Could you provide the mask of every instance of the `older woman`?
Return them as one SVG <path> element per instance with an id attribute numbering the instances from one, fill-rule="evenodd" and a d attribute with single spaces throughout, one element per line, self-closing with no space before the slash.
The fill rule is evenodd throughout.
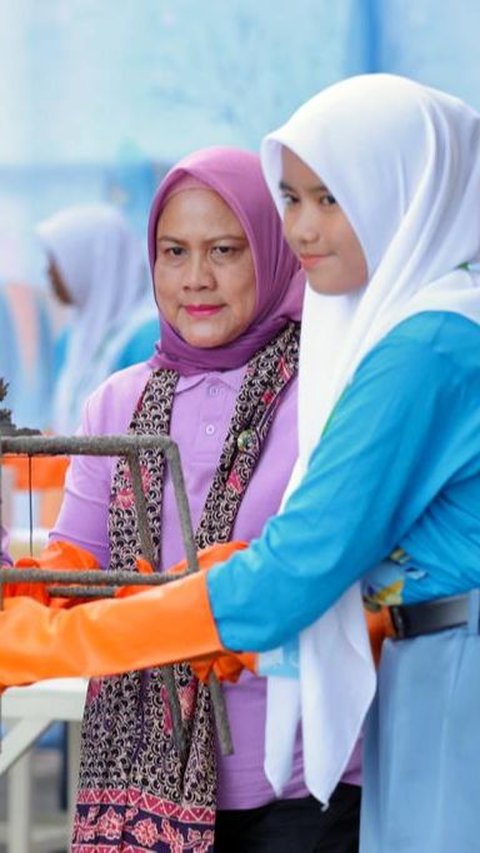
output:
<path id="1" fill-rule="evenodd" d="M 303 279 L 281 233 L 281 225 L 254 154 L 226 148 L 211 148 L 188 157 L 168 173 L 154 199 L 149 222 L 149 251 L 161 329 L 160 343 L 153 359 L 112 375 L 86 402 L 82 433 L 167 433 L 179 444 L 198 546 L 258 536 L 267 518 L 277 511 L 297 453 L 296 428 L 296 378 Z M 160 672 L 154 669 L 91 681 L 85 712 L 81 766 L 73 850 L 192 850 L 241 851 L 301 851 L 356 850 L 359 786 L 341 784 L 326 816 L 305 789 L 300 742 L 297 736 L 293 772 L 279 801 L 263 772 L 266 682 L 245 672 L 237 685 L 225 689 L 235 754 L 226 758 L 216 749 L 208 690 L 195 679 L 188 665 L 178 665 L 175 672 L 184 720 L 191 736 L 188 757 L 184 764 L 177 753 Z M 67 481 L 65 499 L 52 538 L 57 548 L 64 541 L 113 569 L 135 567 L 140 548 L 132 487 L 124 461 L 74 456 Z M 144 487 L 157 550 L 157 569 L 167 567 L 183 555 L 171 480 L 161 455 L 147 454 L 141 459 Z M 358 783 L 358 763 L 355 756 L 343 780 Z"/>

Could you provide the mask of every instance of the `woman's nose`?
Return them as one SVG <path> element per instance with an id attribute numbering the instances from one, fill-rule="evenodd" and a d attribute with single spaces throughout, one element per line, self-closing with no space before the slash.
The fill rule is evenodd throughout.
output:
<path id="1" fill-rule="evenodd" d="M 192 252 L 185 270 L 184 283 L 184 287 L 191 290 L 211 289 L 215 284 L 215 280 L 207 258 L 195 255 Z"/>

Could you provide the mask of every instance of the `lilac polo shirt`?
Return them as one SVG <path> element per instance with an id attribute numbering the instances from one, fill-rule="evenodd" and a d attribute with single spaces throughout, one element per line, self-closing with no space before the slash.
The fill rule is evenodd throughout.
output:
<path id="1" fill-rule="evenodd" d="M 243 368 L 222 372 L 213 372 L 179 378 L 172 411 L 171 436 L 179 446 L 194 528 L 198 522 L 220 455 L 244 372 Z M 218 809 L 244 809 L 258 807 L 274 799 L 275 795 L 263 771 L 266 698 L 266 680 L 244 672 L 237 685 L 226 684 L 224 689 L 235 753 L 225 758 L 217 748 L 218 784 Z M 294 382 L 285 393 L 264 446 L 262 454 L 239 509 L 232 538 L 249 541 L 259 535 L 266 520 L 277 511 L 297 454 L 296 423 L 296 388 Z M 107 531 L 108 505 L 114 460 L 110 458 L 73 456 L 67 477 L 64 502 L 51 539 L 67 539 L 94 553 L 103 566 L 109 563 L 109 547 Z M 129 426 L 134 408 L 151 371 L 145 362 L 128 368 L 111 376 L 86 402 L 81 430 L 81 434 L 124 434 Z M 166 568 L 184 557 L 180 530 L 171 479 L 167 470 L 165 481 L 162 526 L 162 563 Z M 307 796 L 303 778 L 300 734 L 297 740 L 292 777 L 282 794 L 283 798 Z M 357 749 L 343 781 L 359 783 L 359 757 Z"/>

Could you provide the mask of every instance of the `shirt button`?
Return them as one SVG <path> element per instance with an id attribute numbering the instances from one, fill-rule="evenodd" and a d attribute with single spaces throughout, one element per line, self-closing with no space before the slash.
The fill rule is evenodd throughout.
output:
<path id="1" fill-rule="evenodd" d="M 217 396 L 219 394 L 219 390 L 218 386 L 214 385 L 210 385 L 212 386 L 209 386 L 209 395 L 213 397 L 213 396 Z"/>
<path id="2" fill-rule="evenodd" d="M 214 434 L 216 430 L 214 425 L 212 424 L 208 424 L 205 429 L 206 434 L 210 436 Z"/>

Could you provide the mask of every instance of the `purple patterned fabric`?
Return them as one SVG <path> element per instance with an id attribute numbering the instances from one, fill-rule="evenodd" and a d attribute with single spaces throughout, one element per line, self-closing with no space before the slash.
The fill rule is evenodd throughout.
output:
<path id="1" fill-rule="evenodd" d="M 145 853 L 149 851 L 164 851 L 168 853 L 210 853 L 213 845 L 212 812 L 205 808 L 182 808 L 172 802 L 167 808 L 164 801 L 147 794 L 140 789 L 132 787 L 128 791 L 128 800 L 125 792 L 109 793 L 109 802 L 102 811 L 101 802 L 106 792 L 93 790 L 84 793 L 82 809 L 75 815 L 74 828 L 75 843 L 72 847 L 73 853 L 110 853 L 115 850 L 125 853 Z M 177 823 L 196 826 L 184 835 Z M 129 827 L 125 830 L 125 813 Z"/>
<path id="2" fill-rule="evenodd" d="M 241 366 L 292 319 L 299 320 L 303 299 L 304 277 L 301 271 L 291 284 L 298 269 L 298 262 L 283 238 L 281 222 L 262 175 L 259 158 L 253 153 L 229 147 L 212 147 L 195 153 L 183 159 L 167 174 L 156 193 L 151 207 L 148 230 L 148 247 L 152 275 L 156 253 L 156 229 L 160 213 L 176 183 L 187 175 L 200 181 L 220 195 L 236 215 L 245 231 L 252 252 L 256 274 L 257 300 L 255 316 L 252 323 L 240 337 L 225 346 L 202 349 L 188 345 L 164 319 L 160 317 L 161 334 L 156 353 L 149 363 L 154 369 L 161 367 L 176 369 L 181 375 L 191 375 L 214 369 L 225 370 Z"/>

